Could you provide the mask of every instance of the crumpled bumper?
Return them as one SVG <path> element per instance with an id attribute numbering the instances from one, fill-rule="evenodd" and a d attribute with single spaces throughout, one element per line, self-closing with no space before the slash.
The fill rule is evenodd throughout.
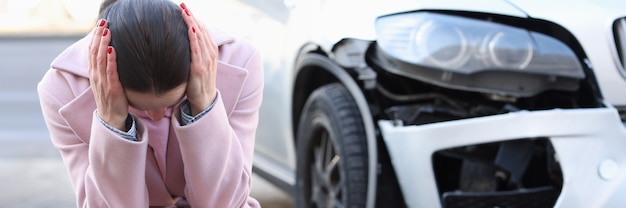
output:
<path id="1" fill-rule="evenodd" d="M 406 202 L 409 207 L 442 207 L 432 167 L 432 154 L 439 150 L 461 146 L 525 138 L 548 138 L 554 148 L 563 173 L 563 186 L 555 207 L 623 207 L 626 203 L 626 131 L 615 108 L 594 108 L 592 109 L 561 109 L 538 111 L 523 111 L 505 114 L 445 122 L 415 126 L 395 126 L 392 121 L 383 120 L 378 123 L 388 150 Z"/>

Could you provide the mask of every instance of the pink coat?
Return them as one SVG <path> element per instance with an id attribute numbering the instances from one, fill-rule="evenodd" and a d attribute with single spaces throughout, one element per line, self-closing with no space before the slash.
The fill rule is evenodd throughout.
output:
<path id="1" fill-rule="evenodd" d="M 260 53 L 249 43 L 215 30 L 210 34 L 219 46 L 219 58 L 217 84 L 220 97 L 212 110 L 194 123 L 184 126 L 179 123 L 179 110 L 178 105 L 167 110 L 166 117 L 158 121 L 152 121 L 143 112 L 131 107 L 130 112 L 137 121 L 139 142 L 125 140 L 105 127 L 94 115 L 96 107 L 88 79 L 88 47 L 91 35 L 86 36 L 69 47 L 56 58 L 38 86 L 38 91 L 44 118 L 50 133 L 52 143 L 60 152 L 71 177 L 71 181 L 76 195 L 78 207 L 172 207 L 179 196 L 185 196 L 192 207 L 213 207 L 220 208 L 243 207 L 260 207 L 257 201 L 249 196 L 251 185 L 251 170 L 259 108 L 262 100 L 263 74 Z"/>

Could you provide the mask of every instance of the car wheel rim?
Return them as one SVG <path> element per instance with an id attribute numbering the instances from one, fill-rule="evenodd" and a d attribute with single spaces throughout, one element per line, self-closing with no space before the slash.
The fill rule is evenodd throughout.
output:
<path id="1" fill-rule="evenodd" d="M 340 208 L 344 207 L 342 201 L 343 192 L 342 188 L 343 184 L 340 169 L 340 158 L 333 144 L 331 136 L 323 127 L 319 132 L 319 142 L 314 146 L 312 154 L 313 160 L 310 167 L 311 192 L 311 203 L 312 207 L 329 207 Z"/>

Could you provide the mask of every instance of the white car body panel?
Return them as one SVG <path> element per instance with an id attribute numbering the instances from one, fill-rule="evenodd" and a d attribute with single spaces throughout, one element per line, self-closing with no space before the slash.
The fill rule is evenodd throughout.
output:
<path id="1" fill-rule="evenodd" d="M 531 138 L 544 137 L 549 138 L 554 147 L 563 172 L 564 184 L 558 201 L 555 207 L 620 207 L 626 204 L 626 198 L 623 197 L 626 192 L 626 156 L 626 132 L 615 109 L 611 108 L 588 109 L 533 111 L 526 111 L 417 126 L 395 127 L 392 121 L 378 121 L 382 134 L 390 154 L 408 207 L 441 207 L 440 200 L 423 200 L 440 198 L 432 168 L 431 158 L 434 152 L 443 149 L 467 145 L 509 140 L 521 138 Z"/>

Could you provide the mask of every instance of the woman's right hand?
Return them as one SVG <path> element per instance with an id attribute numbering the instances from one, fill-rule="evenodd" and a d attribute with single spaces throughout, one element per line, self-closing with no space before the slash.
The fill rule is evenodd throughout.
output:
<path id="1" fill-rule="evenodd" d="M 120 82 L 117 70 L 115 49 L 109 45 L 111 41 L 111 35 L 109 30 L 107 21 L 101 18 L 98 22 L 89 47 L 89 72 L 91 88 L 95 98 L 98 114 L 106 123 L 122 131 L 129 131 L 125 125 L 128 114 L 128 102 L 123 88 Z"/>

